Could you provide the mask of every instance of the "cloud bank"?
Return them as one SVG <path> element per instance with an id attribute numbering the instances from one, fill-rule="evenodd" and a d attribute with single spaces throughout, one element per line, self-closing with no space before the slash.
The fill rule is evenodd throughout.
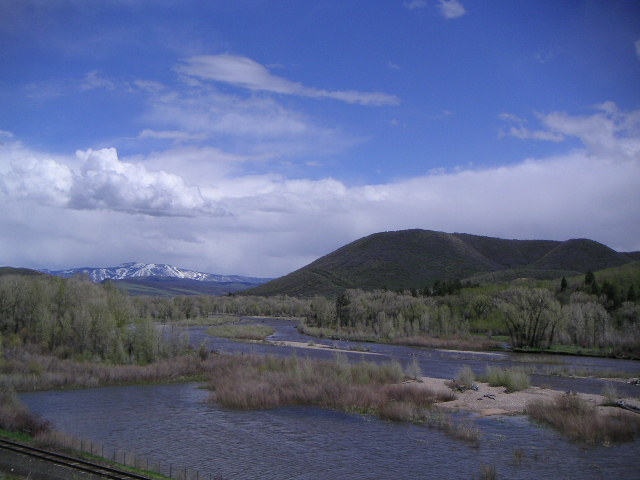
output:
<path id="1" fill-rule="evenodd" d="M 333 178 L 316 179 L 290 178 L 280 174 L 254 174 L 250 166 L 221 151 L 208 148 L 180 148 L 122 161 L 114 149 L 80 151 L 73 157 L 50 157 L 20 146 L 8 134 L 0 152 L 0 199 L 6 207 L 0 213 L 0 222 L 9 229 L 0 240 L 0 251 L 22 266 L 66 267 L 87 264 L 109 265 L 129 260 L 165 262 L 209 272 L 275 276 L 290 272 L 355 239 L 378 231 L 417 228 L 525 239 L 593 238 L 623 252 L 640 249 L 640 111 L 622 112 L 613 103 L 603 103 L 588 115 L 572 115 L 562 111 L 536 115 L 539 124 L 517 138 L 544 141 L 579 140 L 583 146 L 545 159 L 529 159 L 507 166 L 479 169 L 463 169 L 373 185 L 350 185 Z M 505 114 L 502 120 L 524 124 L 524 120 Z M 235 162 L 236 168 L 224 170 L 226 162 Z"/>

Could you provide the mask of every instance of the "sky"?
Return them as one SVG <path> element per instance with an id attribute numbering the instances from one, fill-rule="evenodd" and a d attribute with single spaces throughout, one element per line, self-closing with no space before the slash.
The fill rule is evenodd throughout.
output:
<path id="1" fill-rule="evenodd" d="M 593 239 L 619 251 L 640 251 L 640 1 L 491 0 L 244 0 L 203 2 L 192 0 L 0 0 L 0 265 L 53 269 L 117 265 L 124 262 L 164 263 L 210 273 L 273 277 L 284 275 L 352 241 L 377 232 L 415 228 L 517 239 Z"/>

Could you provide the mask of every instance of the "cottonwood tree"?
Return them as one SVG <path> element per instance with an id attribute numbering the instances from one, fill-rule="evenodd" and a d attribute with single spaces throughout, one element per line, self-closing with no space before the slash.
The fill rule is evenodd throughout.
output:
<path id="1" fill-rule="evenodd" d="M 498 306 L 504 317 L 514 347 L 526 347 L 539 348 L 548 347 L 552 342 L 561 317 L 561 306 L 549 290 L 538 288 L 529 289 L 525 288 L 515 288 L 503 292 L 498 299 Z"/>

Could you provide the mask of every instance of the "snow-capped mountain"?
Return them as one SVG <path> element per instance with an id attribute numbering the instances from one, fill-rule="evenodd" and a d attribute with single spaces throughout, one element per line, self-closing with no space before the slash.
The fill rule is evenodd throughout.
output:
<path id="1" fill-rule="evenodd" d="M 271 280 L 267 278 L 258 278 L 233 275 L 221 275 L 205 273 L 182 269 L 168 264 L 158 264 L 132 263 L 124 263 L 115 267 L 86 267 L 55 271 L 41 270 L 44 273 L 67 278 L 80 274 L 88 274 L 91 280 L 95 282 L 101 282 L 105 280 L 120 280 L 136 278 L 155 277 L 167 277 L 208 282 L 226 283 L 239 282 L 258 285 Z"/>

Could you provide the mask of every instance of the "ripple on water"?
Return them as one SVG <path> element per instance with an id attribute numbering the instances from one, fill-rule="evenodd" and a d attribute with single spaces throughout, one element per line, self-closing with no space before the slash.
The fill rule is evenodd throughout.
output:
<path id="1" fill-rule="evenodd" d="M 477 418 L 459 414 L 457 420 L 473 419 L 483 431 L 483 439 L 479 448 L 451 439 L 439 431 L 416 425 L 384 422 L 368 417 L 314 408 L 300 407 L 261 411 L 238 411 L 220 408 L 205 402 L 208 392 L 192 384 L 116 387 L 58 392 L 23 393 L 22 398 L 32 410 L 52 420 L 57 428 L 80 437 L 103 443 L 106 447 L 127 449 L 155 461 L 161 460 L 187 466 L 228 479 L 317 479 L 338 478 L 361 479 L 470 478 L 478 475 L 481 463 L 496 465 L 500 478 L 600 478 L 605 474 L 628 478 L 634 472 L 640 451 L 638 442 L 609 448 L 585 448 L 565 441 L 551 430 L 535 427 L 524 417 Z"/>

